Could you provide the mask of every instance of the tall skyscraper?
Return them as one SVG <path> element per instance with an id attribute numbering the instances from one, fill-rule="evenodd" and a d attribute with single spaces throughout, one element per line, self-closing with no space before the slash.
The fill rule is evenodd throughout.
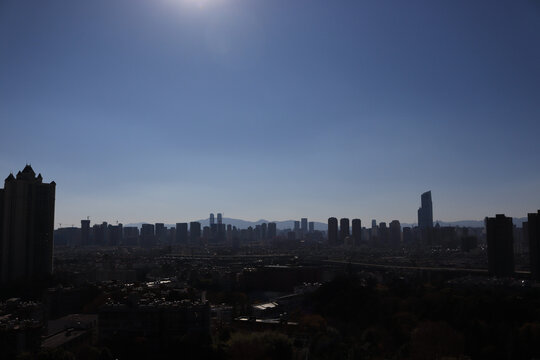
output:
<path id="1" fill-rule="evenodd" d="M 390 245 L 393 247 L 399 246 L 401 243 L 401 226 L 399 221 L 398 220 L 394 220 L 390 222 L 389 227 L 389 233 Z"/>
<path id="2" fill-rule="evenodd" d="M 349 219 L 347 218 L 341 218 L 340 221 L 340 242 L 342 243 L 344 242 L 346 237 L 349 236 L 350 232 Z"/>
<path id="3" fill-rule="evenodd" d="M 215 220 L 214 215 L 213 213 L 210 213 L 209 222 L 209 226 L 211 227 L 215 224 Z"/>
<path id="4" fill-rule="evenodd" d="M 262 223 L 261 226 L 261 238 L 262 240 L 266 240 L 267 238 L 267 223 Z"/>
<path id="5" fill-rule="evenodd" d="M 54 181 L 48 184 L 43 182 L 41 174 L 36 175 L 31 166 L 27 165 L 23 170 L 18 172 L 16 179 L 11 173 L 5 180 L 4 189 L 0 189 L 0 282 L 5 283 L 18 282 L 22 281 L 29 282 L 42 280 L 52 273 L 53 267 L 53 242 L 55 199 L 55 189 L 56 185 Z"/>
<path id="6" fill-rule="evenodd" d="M 123 226 L 120 222 L 119 224 L 115 225 L 108 224 L 108 235 L 109 233 L 108 241 L 107 245 L 112 246 L 117 246 L 123 243 Z"/>
<path id="7" fill-rule="evenodd" d="M 179 243 L 186 244 L 188 240 L 188 223 L 176 223 L 176 243 Z"/>
<path id="8" fill-rule="evenodd" d="M 308 225 L 308 230 L 310 233 L 314 232 L 314 222 L 309 222 Z"/>
<path id="9" fill-rule="evenodd" d="M 530 262 L 531 278 L 536 281 L 540 280 L 540 210 L 536 213 L 528 213 L 528 236 L 529 244 Z"/>
<path id="10" fill-rule="evenodd" d="M 92 245 L 102 245 L 102 244 L 104 237 L 102 226 L 101 224 L 94 224 L 91 229 L 92 229 L 91 234 L 91 241 Z"/>
<path id="11" fill-rule="evenodd" d="M 361 241 L 361 230 L 362 232 L 361 225 L 361 220 L 359 219 L 353 219 L 352 222 L 352 236 L 354 240 L 354 245 L 359 245 Z"/>
<path id="12" fill-rule="evenodd" d="M 277 234 L 277 230 L 276 223 L 270 222 L 272 223 L 268 223 L 268 238 L 270 239 L 272 239 L 276 238 Z"/>
<path id="13" fill-rule="evenodd" d="M 100 225 L 101 229 L 101 234 L 102 236 L 100 244 L 104 246 L 110 245 L 109 244 L 109 239 L 110 239 L 108 223 L 107 222 L 104 222 Z"/>
<path id="14" fill-rule="evenodd" d="M 331 216 L 328 220 L 328 243 L 332 245 L 336 245 L 338 242 L 338 222 L 337 218 Z"/>
<path id="15" fill-rule="evenodd" d="M 123 227 L 123 244 L 125 245 L 134 246 L 138 245 L 139 241 L 139 228 L 137 227 Z"/>
<path id="16" fill-rule="evenodd" d="M 386 222 L 381 222 L 379 223 L 378 232 L 378 236 L 380 241 L 384 244 L 388 244 L 389 240 L 389 233 L 388 228 Z"/>
<path id="17" fill-rule="evenodd" d="M 155 226 L 152 224 L 142 224 L 140 233 L 141 241 L 141 246 L 146 247 L 151 247 L 156 245 L 155 232 Z"/>
<path id="18" fill-rule="evenodd" d="M 375 219 L 373 219 L 371 224 L 372 226 L 370 230 L 370 240 L 373 240 L 378 239 L 379 233 L 379 229 L 377 223 Z"/>
<path id="19" fill-rule="evenodd" d="M 163 223 L 155 223 L 155 234 L 156 238 L 160 241 L 165 241 L 166 235 L 166 231 L 165 224 Z"/>
<path id="20" fill-rule="evenodd" d="M 197 242 L 200 240 L 201 236 L 201 223 L 197 222 L 190 222 L 190 240 L 193 242 Z"/>
<path id="21" fill-rule="evenodd" d="M 211 230 L 209 226 L 204 226 L 203 229 L 202 234 L 202 238 L 206 241 L 210 240 L 212 235 L 211 232 Z"/>
<path id="22" fill-rule="evenodd" d="M 298 221 L 294 221 L 294 231 L 297 232 L 299 231 L 300 227 L 300 222 Z"/>
<path id="23" fill-rule="evenodd" d="M 301 229 L 304 234 L 306 234 L 308 231 L 308 219 L 306 218 L 301 218 Z"/>
<path id="24" fill-rule="evenodd" d="M 221 242 L 225 240 L 226 236 L 225 226 L 222 221 L 222 215 L 223 214 L 219 213 L 217 215 L 216 240 L 219 242 Z"/>
<path id="25" fill-rule="evenodd" d="M 427 191 L 421 195 L 421 206 L 418 210 L 418 227 L 421 229 L 429 229 L 433 228 L 433 209 L 432 204 L 431 191 Z"/>
<path id="26" fill-rule="evenodd" d="M 486 230 L 488 261 L 488 270 L 491 275 L 504 277 L 513 275 L 514 271 L 513 229 L 512 217 L 507 217 L 502 214 L 498 214 L 493 218 L 486 218 Z"/>
<path id="27" fill-rule="evenodd" d="M 90 220 L 81 220 L 81 244 L 82 246 L 86 246 L 90 245 Z"/>

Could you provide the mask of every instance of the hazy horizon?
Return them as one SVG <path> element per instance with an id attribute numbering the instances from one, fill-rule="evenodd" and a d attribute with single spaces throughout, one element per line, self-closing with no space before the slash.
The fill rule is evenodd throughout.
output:
<path id="1" fill-rule="evenodd" d="M 199 222 L 203 225 L 209 222 L 209 218 L 188 219 L 184 219 L 177 221 L 170 221 L 170 222 L 158 220 L 154 221 L 144 221 L 144 220 L 125 222 L 119 221 L 124 227 L 129 226 L 136 226 L 140 227 L 141 224 L 151 224 L 162 223 L 166 226 L 170 226 L 174 227 L 176 223 L 182 223 Z M 300 218 L 296 219 L 281 219 L 283 220 L 259 218 L 255 220 L 251 220 L 239 218 L 223 217 L 223 222 L 225 225 L 230 224 L 235 225 L 236 222 L 256 223 L 269 222 L 273 222 L 278 223 L 278 229 L 284 229 L 284 226 L 280 227 L 279 224 L 297 221 L 300 221 Z M 371 228 L 371 220 L 376 220 L 378 226 L 381 222 L 385 222 L 388 226 L 391 221 L 396 220 L 400 221 L 401 226 L 417 226 L 417 221 L 405 222 L 398 219 L 371 219 L 367 220 L 361 219 L 363 228 Z M 475 222 L 482 223 L 485 219 L 463 219 L 455 221 L 448 221 L 440 219 L 435 219 L 434 223 L 448 224 L 465 223 Z M 91 222 L 91 226 L 95 224 L 101 224 L 105 222 L 112 225 L 116 225 L 116 220 L 112 220 L 102 219 L 104 220 L 89 219 Z M 325 228 L 322 230 L 326 230 L 327 223 L 328 219 L 320 220 L 308 218 L 308 222 L 315 221 L 315 230 L 317 230 L 317 224 L 324 224 Z M 519 227 L 522 227 L 521 221 L 526 221 L 527 217 L 515 217 L 509 216 L 518 221 L 513 224 Z M 80 227 L 80 222 L 78 223 L 62 223 L 62 228 L 71 227 Z M 60 228 L 58 223 L 55 223 L 55 229 Z M 347 217 L 351 220 L 355 217 Z M 461 227 L 465 225 L 457 225 Z M 292 228 L 293 224 L 289 226 Z"/>

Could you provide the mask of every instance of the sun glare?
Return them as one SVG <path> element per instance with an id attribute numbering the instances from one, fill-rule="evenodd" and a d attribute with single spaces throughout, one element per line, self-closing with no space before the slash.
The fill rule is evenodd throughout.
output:
<path id="1" fill-rule="evenodd" d="M 224 2 L 224 0 L 166 0 L 166 2 L 173 4 L 178 4 L 184 7 L 191 8 L 204 9 L 212 7 L 212 6 L 220 4 Z"/>

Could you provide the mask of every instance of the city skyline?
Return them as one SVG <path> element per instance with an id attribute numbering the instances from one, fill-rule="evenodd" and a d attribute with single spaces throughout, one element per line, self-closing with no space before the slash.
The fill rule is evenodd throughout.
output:
<path id="1" fill-rule="evenodd" d="M 0 174 L 16 173 L 26 162 L 57 184 L 55 224 L 78 224 L 81 219 L 133 222 L 145 221 L 174 223 L 205 218 L 211 209 L 219 209 L 228 216 L 248 220 L 314 219 L 323 223 L 328 217 L 355 218 L 416 223 L 419 193 L 433 191 L 433 218 L 446 221 L 475 220 L 499 213 L 522 218 L 540 204 L 540 169 L 534 165 L 538 151 L 540 80 L 540 42 L 539 4 L 532 2 L 477 1 L 442 4 L 427 1 L 346 3 L 225 0 L 215 1 L 156 1 L 28 2 L 10 1 L 0 3 Z"/>
<path id="2" fill-rule="evenodd" d="M 2 359 L 140 359 L 279 360 L 312 359 L 540 359 L 540 141 L 540 0 L 407 0 L 329 1 L 325 0 L 0 0 L 0 177 L 0 346 Z"/>
<path id="3" fill-rule="evenodd" d="M 70 226 L 75 226 L 80 225 L 80 221 L 88 218 L 92 223 L 97 224 L 104 222 L 114 222 L 123 224 L 164 223 L 171 225 L 175 224 L 179 220 L 187 222 L 198 221 L 211 223 L 213 220 L 212 215 L 217 214 L 222 216 L 223 212 L 219 213 L 207 213 L 210 217 L 199 217 L 201 218 L 190 217 L 179 219 L 165 220 L 160 218 L 156 218 L 151 214 L 147 215 L 147 219 L 135 219 L 121 220 L 126 218 L 121 215 L 109 218 L 99 217 L 93 218 L 89 215 L 80 218 L 73 222 L 56 220 L 54 228 Z M 251 218 L 231 217 L 222 217 L 226 220 L 233 220 L 249 222 L 292 222 L 297 221 L 300 223 L 299 219 L 304 219 L 305 214 L 295 218 L 284 218 L 278 219 L 266 218 L 263 216 L 255 216 Z M 418 226 L 419 222 L 413 220 L 409 221 L 386 216 L 379 218 L 370 217 L 369 221 L 384 222 L 389 223 L 395 219 L 407 225 L 413 225 Z M 454 220 L 441 219 L 432 217 L 434 223 L 449 223 L 470 222 L 483 221 L 484 217 Z M 316 221 L 319 225 L 326 224 L 327 219 L 314 219 L 308 216 L 305 220 Z M 531 211 L 525 211 L 525 216 L 517 216 L 511 215 L 510 217 L 517 219 L 526 219 L 527 215 Z M 429 193 L 429 201 L 431 207 L 431 190 L 421 194 L 422 198 Z M 341 218 L 353 219 L 359 217 L 354 215 L 349 216 L 344 216 Z M 8 176 L 9 177 L 15 174 L 11 171 Z M 77 216 L 72 214 L 71 220 Z M 155 219 L 148 222 L 148 218 Z M 27 167 L 32 165 L 26 164 Z M 58 215 L 55 212 L 55 217 Z M 368 217 L 365 218 L 367 222 Z"/>

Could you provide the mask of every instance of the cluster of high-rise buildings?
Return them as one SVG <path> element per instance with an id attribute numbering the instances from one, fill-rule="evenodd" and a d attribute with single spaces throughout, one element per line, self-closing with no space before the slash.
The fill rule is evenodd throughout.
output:
<path id="1" fill-rule="evenodd" d="M 41 174 L 36 175 L 31 166 L 27 166 L 15 176 L 11 173 L 5 180 L 4 188 L 0 190 L 0 282 L 7 283 L 20 281 L 35 282 L 44 280 L 52 273 L 55 191 L 56 183 L 44 183 Z M 77 240 L 75 245 L 86 246 L 90 245 L 105 246 L 126 245 L 148 247 L 161 244 L 195 244 L 203 240 L 207 243 L 217 243 L 228 242 L 233 245 L 241 241 L 260 241 L 276 239 L 278 232 L 275 222 L 263 223 L 243 230 L 229 224 L 224 224 L 222 214 L 218 213 L 216 218 L 212 212 L 207 226 L 202 226 L 201 222 L 179 223 L 169 229 L 164 223 L 142 224 L 141 228 L 118 224 L 114 225 L 106 223 L 90 225 L 90 219 L 81 220 L 81 228 L 67 228 L 58 230 L 58 241 L 63 241 L 69 235 Z M 402 227 L 397 219 L 389 223 L 372 221 L 371 228 L 364 228 L 360 219 L 329 218 L 327 236 L 329 245 L 357 245 L 361 244 L 398 246 L 420 240 L 420 244 L 431 244 L 436 239 L 449 239 L 455 236 L 455 228 L 433 227 L 433 208 L 430 190 L 421 195 L 421 206 L 418 211 L 418 228 Z M 498 276 L 511 276 L 514 271 L 514 228 L 512 219 L 499 214 L 492 218 L 486 218 L 485 224 L 489 273 Z M 523 237 L 528 243 L 531 272 L 533 279 L 540 279 L 540 211 L 528 215 L 528 221 L 523 224 Z M 287 230 L 285 238 L 290 240 L 309 239 L 315 233 L 323 234 L 314 230 L 314 223 L 303 217 L 300 221 L 294 221 L 294 228 Z M 476 246 L 476 239 L 465 230 L 462 235 L 462 249 L 469 249 Z"/>
<path id="2" fill-rule="evenodd" d="M 207 227 L 198 221 L 178 223 L 171 227 L 167 227 L 164 223 L 142 224 L 140 228 L 135 226 L 124 226 L 120 223 L 114 225 L 106 222 L 92 225 L 89 219 L 81 220 L 81 228 L 69 227 L 56 230 L 56 243 L 63 245 L 88 246 L 116 246 L 120 245 L 149 247 L 162 244 L 197 244 L 201 241 L 208 243 L 217 243 L 241 241 L 264 241 L 276 239 L 279 235 L 276 222 L 264 222 L 244 229 L 240 229 L 230 224 L 224 224 L 222 213 L 210 213 Z M 293 221 L 293 229 L 287 229 L 281 232 L 284 238 L 291 240 L 300 240 L 310 238 L 322 239 L 324 233 L 314 230 L 314 222 L 308 222 L 308 218 L 303 218 L 299 221 Z"/>
<path id="3" fill-rule="evenodd" d="M 421 206 L 418 211 L 418 228 L 414 229 L 407 227 L 401 228 L 401 223 L 397 220 L 392 220 L 388 225 L 385 221 L 377 224 L 376 220 L 372 220 L 370 229 L 362 227 L 361 220 L 356 218 L 351 221 L 347 218 L 338 219 L 334 217 L 328 218 L 328 231 L 327 233 L 328 243 L 332 245 L 358 245 L 363 242 L 367 243 L 394 247 L 399 246 L 402 242 L 407 244 L 411 243 L 415 239 L 422 239 L 426 243 L 430 243 L 433 236 L 433 208 L 431 195 L 431 191 L 427 191 L 421 195 Z"/>
<path id="4" fill-rule="evenodd" d="M 77 228 L 69 228 L 59 231 L 59 238 L 68 243 L 84 246 L 94 245 L 99 246 L 113 246 L 122 245 L 150 247 L 161 244 L 196 244 L 203 240 L 210 243 L 221 243 L 226 241 L 243 240 L 265 240 L 274 239 L 277 234 L 276 222 L 264 223 L 245 229 L 238 229 L 230 224 L 225 224 L 221 213 L 217 213 L 217 219 L 211 212 L 208 225 L 204 226 L 199 221 L 178 223 L 171 227 L 167 227 L 164 223 L 142 224 L 140 228 L 133 226 L 113 225 L 106 223 L 90 225 L 90 220 L 81 220 L 80 236 Z M 62 231 L 68 234 L 62 238 Z"/>

